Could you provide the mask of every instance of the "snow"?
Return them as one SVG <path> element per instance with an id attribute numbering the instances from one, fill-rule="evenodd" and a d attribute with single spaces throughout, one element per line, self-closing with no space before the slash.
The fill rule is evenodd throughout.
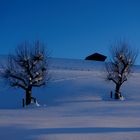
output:
<path id="1" fill-rule="evenodd" d="M 46 140 L 103 140 L 138 140 L 140 137 L 140 96 L 139 92 L 140 74 L 140 70 L 139 66 L 134 67 L 134 72 L 128 80 L 123 86 L 121 90 L 125 100 L 121 101 L 117 101 L 110 99 L 110 91 L 113 91 L 115 86 L 114 84 L 105 80 L 106 73 L 104 67 L 104 62 L 96 62 L 80 60 L 62 59 L 52 59 L 48 62 L 50 63 L 50 68 L 51 80 L 47 87 L 44 87 L 40 89 L 34 89 L 33 96 L 37 98 L 38 105 L 33 105 L 26 108 L 22 108 L 22 99 L 24 96 L 23 90 L 7 88 L 6 84 L 1 82 L 0 95 L 0 140 Z"/>

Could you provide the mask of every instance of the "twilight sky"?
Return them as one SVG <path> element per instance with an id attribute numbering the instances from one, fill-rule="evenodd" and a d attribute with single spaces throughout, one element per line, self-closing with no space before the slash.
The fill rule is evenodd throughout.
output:
<path id="1" fill-rule="evenodd" d="M 15 47 L 26 40 L 31 41 L 39 39 L 41 41 L 46 45 L 51 52 L 51 56 L 55 57 L 68 58 L 73 58 L 84 59 L 87 55 L 98 52 L 108 56 L 110 46 L 117 40 L 124 40 L 128 41 L 133 48 L 140 48 L 140 0 L 0 0 L 0 54 L 8 54 L 9 52 L 13 52 Z M 140 55 L 137 60 L 137 64 L 140 64 Z"/>

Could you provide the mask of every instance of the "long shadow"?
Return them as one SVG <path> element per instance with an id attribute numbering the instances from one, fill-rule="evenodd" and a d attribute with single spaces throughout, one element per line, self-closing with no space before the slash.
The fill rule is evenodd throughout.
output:
<path id="1" fill-rule="evenodd" d="M 100 128 L 96 127 L 88 127 L 84 128 L 53 128 L 39 129 L 35 129 L 32 131 L 36 134 L 39 134 L 37 133 L 42 134 L 73 134 L 71 133 L 76 134 L 74 133 L 79 134 L 82 133 L 80 134 L 93 133 L 111 133 L 126 132 L 140 132 L 140 128 L 113 128 L 99 127 Z"/>
<path id="2" fill-rule="evenodd" d="M 29 129 L 22 127 L 14 127 L 11 126 L 7 127 L 0 127 L 0 140 L 18 139 L 21 140 L 34 140 L 39 136 L 43 135 L 56 134 L 93 134 L 110 133 L 117 133 L 122 132 L 127 133 L 136 132 L 140 132 L 140 128 L 117 128 L 101 127 L 89 127 L 79 128 L 81 127 L 73 128 L 53 128 L 33 129 Z"/>
<path id="3" fill-rule="evenodd" d="M 91 102 L 89 103 L 97 102 L 101 102 L 101 100 L 69 100 L 67 101 L 58 101 L 55 103 L 61 104 L 74 103 L 88 103 Z"/>

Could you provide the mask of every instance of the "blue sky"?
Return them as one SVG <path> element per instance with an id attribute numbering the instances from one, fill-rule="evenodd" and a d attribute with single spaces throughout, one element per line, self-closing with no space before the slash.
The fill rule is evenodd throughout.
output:
<path id="1" fill-rule="evenodd" d="M 0 0 L 0 54 L 8 54 L 9 52 L 13 52 L 15 47 L 26 40 L 29 41 L 39 40 L 43 42 L 48 48 L 51 52 L 51 57 L 71 58 L 84 59 L 86 56 L 95 52 L 98 52 L 108 56 L 110 46 L 117 40 L 124 40 L 128 41 L 133 48 L 140 48 L 140 0 Z M 140 55 L 137 60 L 137 64 L 140 64 Z"/>

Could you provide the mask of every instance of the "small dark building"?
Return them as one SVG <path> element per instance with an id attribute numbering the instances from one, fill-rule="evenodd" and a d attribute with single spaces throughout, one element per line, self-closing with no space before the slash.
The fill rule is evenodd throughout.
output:
<path id="1" fill-rule="evenodd" d="M 101 61 L 105 61 L 107 57 L 103 55 L 98 53 L 93 53 L 95 54 L 90 55 L 85 58 L 85 60 L 90 60 Z"/>

